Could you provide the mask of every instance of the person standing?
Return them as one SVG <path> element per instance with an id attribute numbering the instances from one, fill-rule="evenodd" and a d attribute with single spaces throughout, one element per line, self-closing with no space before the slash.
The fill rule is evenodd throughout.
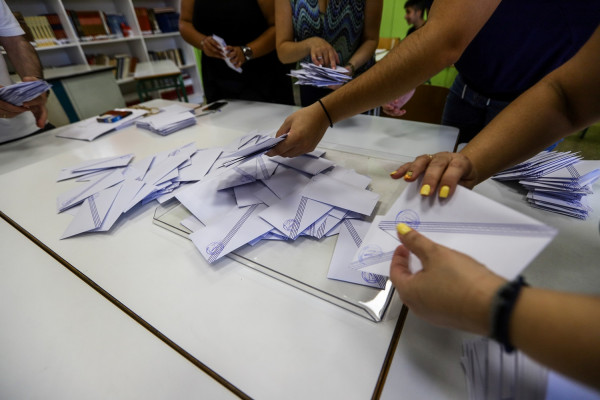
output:
<path id="1" fill-rule="evenodd" d="M 206 99 L 208 103 L 221 99 L 236 99 L 286 104 L 293 104 L 292 81 L 288 75 L 290 68 L 278 61 L 275 49 L 274 5 L 272 0 L 245 1 L 241 0 L 181 0 L 180 32 L 185 41 L 202 51 L 201 64 L 203 84 Z M 222 54 L 218 44 L 212 37 L 213 33 L 222 38 L 227 43 L 226 54 Z M 242 72 L 238 73 L 225 64 L 225 56 L 236 66 L 242 68 Z"/>
<path id="2" fill-rule="evenodd" d="M 43 72 L 40 60 L 34 47 L 24 38 L 24 32 L 4 0 L 0 0 L 0 42 L 17 73 L 24 82 L 43 79 Z M 47 130 L 54 127 L 47 123 L 47 111 L 45 106 L 47 98 L 47 92 L 21 106 L 17 106 L 0 100 L 0 144 Z M 3 56 L 0 56 L 0 87 L 12 84 L 6 63 Z"/>
<path id="3" fill-rule="evenodd" d="M 358 75 L 372 66 L 375 62 L 374 55 L 379 39 L 379 30 L 383 4 L 382 0 L 359 0 L 355 1 L 339 0 L 276 0 L 277 53 L 281 62 L 288 63 L 302 61 L 333 68 L 344 66 L 351 76 Z M 333 88 L 319 88 L 311 86 L 300 86 L 301 105 L 305 106 L 311 104 L 331 92 Z"/>

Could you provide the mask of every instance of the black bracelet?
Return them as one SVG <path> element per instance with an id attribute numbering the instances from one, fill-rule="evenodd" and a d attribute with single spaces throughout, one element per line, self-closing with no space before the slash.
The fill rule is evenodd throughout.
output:
<path id="1" fill-rule="evenodd" d="M 328 112 L 321 100 L 320 98 L 318 101 L 321 106 L 323 109 L 329 121 L 331 129 L 332 127 L 333 129 L 333 123 L 329 113 Z"/>
<path id="2" fill-rule="evenodd" d="M 511 353 L 514 349 L 509 336 L 510 318 L 516 302 L 523 286 L 528 286 L 521 275 L 518 278 L 503 285 L 496 293 L 493 299 L 490 316 L 490 320 L 491 332 L 490 337 L 503 345 L 507 353 Z"/>

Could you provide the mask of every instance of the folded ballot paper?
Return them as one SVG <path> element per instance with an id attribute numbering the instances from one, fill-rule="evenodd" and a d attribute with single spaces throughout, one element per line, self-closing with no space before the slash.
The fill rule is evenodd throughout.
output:
<path id="1" fill-rule="evenodd" d="M 0 100 L 10 103 L 17 106 L 21 106 L 26 102 L 31 101 L 50 89 L 52 86 L 43 80 L 36 80 L 34 81 L 22 82 L 2 87 L 0 87 Z"/>
<path id="2" fill-rule="evenodd" d="M 351 76 L 347 75 L 348 70 L 342 67 L 338 66 L 334 69 L 325 67 L 310 63 L 300 63 L 301 69 L 297 70 L 291 70 L 289 75 L 297 79 L 296 85 L 308 85 L 320 87 L 324 87 L 343 84 L 351 80 Z"/>
<path id="3" fill-rule="evenodd" d="M 159 113 L 140 119 L 136 121 L 136 127 L 147 130 L 165 136 L 180 130 L 196 124 L 196 118 L 193 112 L 193 109 L 175 104 L 161 109 Z"/>
<path id="4" fill-rule="evenodd" d="M 221 52 L 228 67 L 239 73 L 243 72 L 242 68 L 234 66 L 231 62 L 229 58 L 227 56 L 226 49 L 227 45 L 224 39 L 214 34 L 213 33 L 212 38 L 219 44 Z"/>
<path id="5" fill-rule="evenodd" d="M 409 184 L 385 216 L 376 216 L 351 262 L 350 268 L 385 276 L 389 276 L 390 263 L 395 249 L 400 243 L 395 226 L 402 221 L 435 242 L 466 254 L 481 262 L 497 274 L 507 279 L 514 279 L 555 236 L 558 230 L 476 193 L 459 186 L 451 198 L 441 199 L 436 196 L 424 198 L 419 193 L 420 183 Z M 411 271 L 416 272 L 422 268 L 420 260 L 411 253 L 409 264 Z"/>
<path id="6" fill-rule="evenodd" d="M 562 152 L 544 151 L 524 162 L 499 173 L 493 176 L 493 179 L 502 181 L 511 180 L 516 180 L 529 191 L 527 195 L 527 201 L 534 207 L 561 214 L 581 219 L 586 219 L 592 210 L 587 203 L 586 196 L 593 193 L 592 185 L 600 176 L 600 160 L 582 160 L 579 155 L 568 152 Z"/>
<path id="7" fill-rule="evenodd" d="M 493 399 L 512 400 L 557 400 L 561 399 L 600 400 L 600 393 L 568 378 L 539 364 L 520 351 L 508 353 L 496 342 L 487 338 L 480 338 L 464 341 L 462 348 L 461 364 L 465 373 L 467 390 L 469 400 Z"/>
<path id="8" fill-rule="evenodd" d="M 63 169 L 58 173 L 57 182 L 75 178 L 82 184 L 62 194 L 57 199 L 57 211 L 74 214 L 74 218 L 63 234 L 61 238 L 67 238 L 86 232 L 97 232 L 108 231 L 121 216 L 139 204 L 144 204 L 155 200 L 163 202 L 173 197 L 177 191 L 189 183 L 206 179 L 207 174 L 245 180 L 246 175 L 231 175 L 231 171 L 240 169 L 239 165 L 246 167 L 251 164 L 255 167 L 251 172 L 262 172 L 274 171 L 277 164 L 262 155 L 285 137 L 273 138 L 254 132 L 242 138 L 229 148 L 198 149 L 193 143 L 168 151 L 159 153 L 133 163 L 134 155 L 130 154 L 87 161 Z M 223 196 L 222 208 L 227 209 L 227 198 Z"/>

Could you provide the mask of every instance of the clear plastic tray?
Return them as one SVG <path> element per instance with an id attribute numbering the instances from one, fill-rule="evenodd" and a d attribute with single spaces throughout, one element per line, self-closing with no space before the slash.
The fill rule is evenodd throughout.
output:
<path id="1" fill-rule="evenodd" d="M 248 267 L 252 268 L 343 308 L 374 321 L 381 321 L 393 294 L 393 288 L 389 279 L 383 290 L 326 278 L 338 235 L 320 240 L 302 237 L 294 241 L 262 241 L 253 246 L 246 245 L 227 256 Z M 358 172 L 372 177 L 371 189 L 381 195 L 380 200 L 373 215 L 384 214 L 406 186 L 402 180 L 390 180 L 389 173 L 398 167 L 399 161 L 388 160 L 372 157 L 329 150 L 325 157 L 345 167 L 354 169 Z M 179 223 L 191 214 L 186 208 L 174 200 L 168 204 L 159 206 L 155 212 L 153 223 L 186 238 L 191 232 Z"/>

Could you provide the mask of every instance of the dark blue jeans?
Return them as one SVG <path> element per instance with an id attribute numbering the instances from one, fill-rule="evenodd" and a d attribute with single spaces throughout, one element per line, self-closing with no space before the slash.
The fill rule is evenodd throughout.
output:
<path id="1" fill-rule="evenodd" d="M 442 118 L 442 124 L 456 127 L 460 130 L 457 143 L 467 143 L 474 137 L 497 115 L 511 102 L 496 100 L 482 95 L 467 86 L 464 82 L 459 74 L 455 79 L 446 100 Z M 551 150 L 559 143 L 555 143 L 546 150 Z"/>
<path id="2" fill-rule="evenodd" d="M 457 127 L 459 130 L 458 143 L 467 143 L 476 135 L 498 114 L 509 104 L 509 102 L 496 100 L 481 95 L 467 86 L 464 82 L 459 74 L 452 85 L 446 100 L 442 118 L 442 124 Z"/>

